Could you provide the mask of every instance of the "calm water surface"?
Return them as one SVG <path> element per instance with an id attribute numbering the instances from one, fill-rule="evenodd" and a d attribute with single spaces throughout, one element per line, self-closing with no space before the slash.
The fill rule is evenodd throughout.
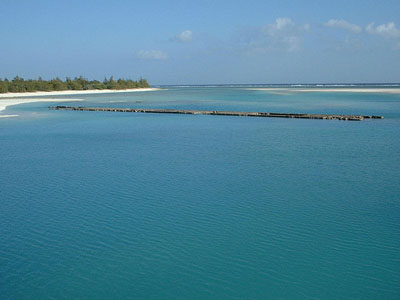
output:
<path id="1" fill-rule="evenodd" d="M 288 112 L 382 114 L 386 119 L 355 122 L 189 115 L 166 115 L 53 111 L 47 109 L 48 103 L 33 103 L 10 107 L 5 114 L 20 114 L 19 118 L 0 119 L 0 299 L 400 299 L 400 95 L 341 93 L 297 93 L 253 91 L 242 88 L 198 88 L 188 87 L 155 92 L 70 96 L 86 100 L 76 105 L 99 106 Z"/>

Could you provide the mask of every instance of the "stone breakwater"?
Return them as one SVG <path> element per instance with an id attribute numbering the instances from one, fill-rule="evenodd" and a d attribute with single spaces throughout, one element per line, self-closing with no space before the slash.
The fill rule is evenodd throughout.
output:
<path id="1" fill-rule="evenodd" d="M 118 108 L 96 107 L 84 107 L 62 106 L 52 106 L 48 109 L 55 110 L 87 111 L 108 112 L 120 112 L 143 113 L 155 113 L 178 114 L 208 115 L 238 116 L 257 117 L 293 118 L 306 119 L 340 120 L 359 121 L 366 119 L 383 119 L 383 116 L 348 115 L 324 114 L 313 114 L 287 113 L 257 112 L 224 111 L 187 110 L 169 109 L 157 109 L 135 108 Z"/>

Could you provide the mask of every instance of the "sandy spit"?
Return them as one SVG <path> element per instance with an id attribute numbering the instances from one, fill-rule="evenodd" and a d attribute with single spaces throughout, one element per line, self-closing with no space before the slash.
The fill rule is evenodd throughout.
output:
<path id="1" fill-rule="evenodd" d="M 374 93 L 395 94 L 400 94 L 400 88 L 305 88 L 307 89 L 301 88 L 250 88 L 247 90 L 253 90 L 277 92 L 341 92 L 368 93 Z"/>
<path id="2" fill-rule="evenodd" d="M 113 90 L 99 90 L 67 91 L 38 92 L 14 93 L 8 93 L 0 94 L 0 118 L 12 117 L 16 117 L 19 115 L 2 115 L 1 112 L 5 110 L 9 106 L 27 103 L 38 102 L 66 102 L 83 101 L 83 99 L 74 99 L 68 98 L 64 99 L 58 98 L 26 98 L 29 97 L 58 96 L 72 95 L 95 94 L 121 93 L 132 92 L 142 92 L 162 90 L 158 88 L 143 88 L 139 89 Z"/>

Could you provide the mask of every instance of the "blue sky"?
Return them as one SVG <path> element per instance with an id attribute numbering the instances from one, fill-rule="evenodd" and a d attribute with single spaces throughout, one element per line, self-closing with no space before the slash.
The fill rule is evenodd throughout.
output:
<path id="1" fill-rule="evenodd" d="M 141 76 L 148 79 L 151 84 L 264 83 L 303 83 L 400 82 L 400 1 L 339 0 L 333 1 L 284 1 L 254 1 L 207 1 L 125 1 L 119 0 L 107 1 L 75 0 L 63 1 L 1 0 L 0 5 L 0 77 L 12 78 L 17 75 L 27 78 L 72 77 L 82 75 L 91 79 L 102 79 L 106 76 L 122 77 L 136 79 Z"/>

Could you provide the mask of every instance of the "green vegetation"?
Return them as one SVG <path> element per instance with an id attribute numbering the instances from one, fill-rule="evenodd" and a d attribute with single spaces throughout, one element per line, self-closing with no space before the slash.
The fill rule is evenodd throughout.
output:
<path id="1" fill-rule="evenodd" d="M 105 78 L 103 82 L 95 80 L 91 81 L 82 77 L 71 79 L 67 77 L 65 81 L 58 78 L 50 80 L 43 80 L 40 76 L 38 80 L 31 80 L 33 79 L 25 80 L 17 76 L 13 80 L 9 81 L 6 77 L 4 80 L 0 79 L 0 93 L 15 92 L 24 92 L 47 91 L 81 90 L 90 90 L 94 89 L 98 90 L 107 89 L 120 90 L 125 89 L 144 88 L 148 88 L 149 85 L 146 79 L 141 79 L 137 81 L 126 79 L 122 79 L 114 80 L 113 75 L 109 79 Z"/>

